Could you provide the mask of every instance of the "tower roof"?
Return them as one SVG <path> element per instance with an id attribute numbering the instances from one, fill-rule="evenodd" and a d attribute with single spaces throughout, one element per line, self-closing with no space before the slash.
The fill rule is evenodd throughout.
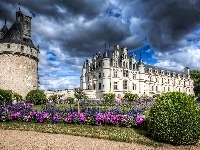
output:
<path id="1" fill-rule="evenodd" d="M 1 28 L 1 32 L 5 33 L 9 30 L 8 29 L 6 25 L 6 20 L 5 18 L 5 23 L 2 29 Z"/>
<path id="2" fill-rule="evenodd" d="M 18 45 L 18 43 L 32 47 L 34 47 L 35 49 L 35 47 L 31 39 L 32 38 L 24 38 L 23 35 L 23 16 L 25 16 L 21 13 L 20 9 L 17 13 L 16 11 L 16 20 L 9 30 L 8 29 L 6 33 L 5 34 L 5 35 L 1 41 L 3 43 L 9 43 L 7 42 L 13 43 L 17 43 Z M 3 30 L 6 30 L 7 26 L 5 25 L 4 24 Z"/>

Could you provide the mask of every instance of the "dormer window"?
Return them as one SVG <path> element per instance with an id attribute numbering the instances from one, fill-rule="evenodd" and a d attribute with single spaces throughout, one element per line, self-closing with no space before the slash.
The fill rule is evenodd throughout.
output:
<path id="1" fill-rule="evenodd" d="M 10 44 L 7 44 L 7 48 L 10 48 Z"/>

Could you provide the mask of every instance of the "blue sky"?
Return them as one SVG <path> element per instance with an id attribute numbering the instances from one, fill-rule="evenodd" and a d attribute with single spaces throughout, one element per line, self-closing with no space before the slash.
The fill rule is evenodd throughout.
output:
<path id="1" fill-rule="evenodd" d="M 40 45 L 39 64 L 39 71 L 40 89 L 45 90 L 56 90 L 69 89 L 80 86 L 80 80 L 82 65 L 86 58 L 91 59 L 92 55 L 98 52 L 103 53 L 105 43 L 110 44 L 112 49 L 114 45 L 118 44 L 122 47 L 127 46 L 129 54 L 136 53 L 136 59 L 139 60 L 140 51 L 145 63 L 157 66 L 181 71 L 186 66 L 193 70 L 199 70 L 200 68 L 200 17 L 200 0 L 136 0 L 132 1 L 128 0 L 97 0 L 93 1 L 89 0 L 36 0 L 32 1 L 22 0 L 2 0 L 0 6 L 0 27 L 4 26 L 4 18 L 6 18 L 9 29 L 15 20 L 15 13 L 18 9 L 20 3 L 21 12 L 32 17 L 32 39 L 35 46 Z"/>

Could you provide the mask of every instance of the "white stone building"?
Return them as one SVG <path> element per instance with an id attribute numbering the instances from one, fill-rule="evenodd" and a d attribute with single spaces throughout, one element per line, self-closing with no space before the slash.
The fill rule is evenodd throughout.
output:
<path id="1" fill-rule="evenodd" d="M 80 86 L 89 98 L 93 99 L 103 98 L 104 95 L 108 93 L 115 93 L 116 95 L 120 94 L 124 97 L 124 94 L 128 92 L 137 94 L 140 96 L 145 95 L 151 97 L 156 94 L 161 94 L 170 91 L 177 91 L 184 92 L 188 94 L 194 94 L 193 89 L 193 81 L 190 77 L 189 72 L 190 71 L 188 67 L 184 67 L 184 72 L 175 71 L 173 70 L 169 70 L 157 67 L 144 64 L 140 53 L 140 60 L 136 61 L 134 53 L 130 56 L 127 55 L 127 50 L 126 46 L 120 49 L 119 45 L 115 45 L 113 50 L 106 49 L 102 57 L 99 52 L 99 54 L 93 55 L 91 63 L 87 58 L 84 64 L 82 70 L 82 74 L 80 78 Z"/>
<path id="2" fill-rule="evenodd" d="M 75 98 L 74 95 L 74 89 L 65 89 L 63 90 L 59 90 L 55 91 L 49 90 L 45 90 L 44 92 L 48 99 L 50 97 L 48 96 L 59 94 L 57 95 L 61 95 L 63 96 L 59 99 L 67 99 L 69 97 Z"/>

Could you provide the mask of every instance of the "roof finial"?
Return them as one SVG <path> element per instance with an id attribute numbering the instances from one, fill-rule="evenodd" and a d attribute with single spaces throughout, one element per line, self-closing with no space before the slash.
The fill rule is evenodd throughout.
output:
<path id="1" fill-rule="evenodd" d="M 109 45 L 109 51 L 110 49 L 110 43 Z"/>
<path id="2" fill-rule="evenodd" d="M 6 25 L 6 17 L 5 19 L 5 27 Z"/>
<path id="3" fill-rule="evenodd" d="M 19 4 L 19 12 L 20 10 L 20 2 Z"/>
<path id="4" fill-rule="evenodd" d="M 106 41 L 105 43 L 105 50 L 106 48 Z"/>

